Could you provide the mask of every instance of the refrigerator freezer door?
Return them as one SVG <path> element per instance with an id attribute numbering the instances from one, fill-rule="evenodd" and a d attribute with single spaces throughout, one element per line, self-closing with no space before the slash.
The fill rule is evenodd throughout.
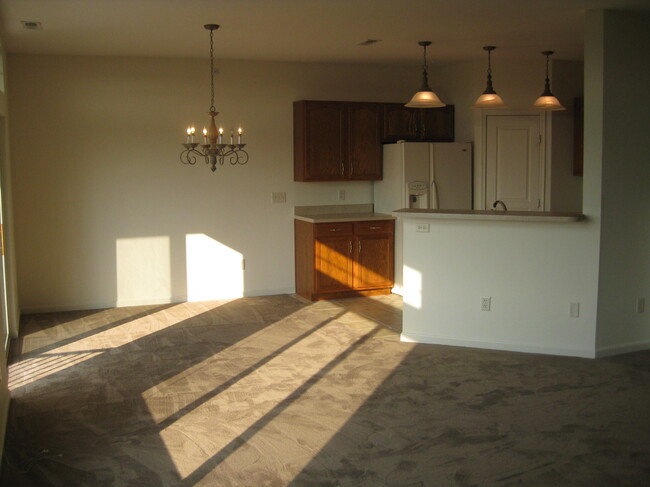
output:
<path id="1" fill-rule="evenodd" d="M 471 143 L 433 143 L 432 197 L 432 209 L 437 199 L 437 209 L 447 209 L 451 210 L 472 208 L 472 162 Z"/>

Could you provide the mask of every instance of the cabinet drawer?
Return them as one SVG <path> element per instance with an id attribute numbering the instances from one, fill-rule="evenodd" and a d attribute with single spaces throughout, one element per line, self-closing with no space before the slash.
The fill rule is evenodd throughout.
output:
<path id="1" fill-rule="evenodd" d="M 394 233 L 394 220 L 378 220 L 376 221 L 371 221 L 357 222 L 356 224 L 355 233 L 359 235 L 378 234 Z"/>
<path id="2" fill-rule="evenodd" d="M 319 223 L 315 225 L 315 236 L 318 237 L 326 236 L 347 235 L 353 235 L 353 223 L 349 222 L 334 222 L 332 223 Z"/>

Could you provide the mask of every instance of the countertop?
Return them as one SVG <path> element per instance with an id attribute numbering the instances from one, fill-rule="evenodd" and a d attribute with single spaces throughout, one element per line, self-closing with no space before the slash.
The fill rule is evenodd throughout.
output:
<path id="1" fill-rule="evenodd" d="M 296 206 L 294 212 L 295 219 L 311 223 L 353 222 L 358 221 L 387 220 L 394 220 L 396 217 L 390 214 L 374 213 L 372 204 L 353 204 L 351 205 L 332 205 L 310 206 Z"/>
<path id="2" fill-rule="evenodd" d="M 348 222 L 376 220 L 393 220 L 397 217 L 387 214 L 370 212 L 368 213 L 343 213 L 321 214 L 308 216 L 294 215 L 295 219 L 307 222 L 314 223 Z"/>
<path id="3" fill-rule="evenodd" d="M 428 219 L 451 219 L 504 221 L 561 223 L 577 222 L 585 220 L 585 216 L 581 213 L 563 212 L 543 212 L 521 211 L 467 210 L 438 210 L 405 208 L 393 212 L 394 216 L 402 217 Z"/>

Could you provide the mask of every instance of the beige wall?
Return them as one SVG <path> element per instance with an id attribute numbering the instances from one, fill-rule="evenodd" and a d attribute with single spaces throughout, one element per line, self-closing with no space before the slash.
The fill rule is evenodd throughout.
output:
<path id="1" fill-rule="evenodd" d="M 214 175 L 204 166 L 184 166 L 177 161 L 187 124 L 194 123 L 201 130 L 209 103 L 208 60 L 12 55 L 8 59 L 14 192 L 20 303 L 23 311 L 85 308 L 292 292 L 294 288 L 292 215 L 294 205 L 339 204 L 338 189 L 346 189 L 346 203 L 372 203 L 371 183 L 294 183 L 292 179 L 292 101 L 302 99 L 406 101 L 419 84 L 418 66 L 249 62 L 237 61 L 217 62 L 216 105 L 225 128 L 243 124 L 250 157 L 248 166 L 220 167 Z M 472 141 L 476 114 L 468 108 L 484 87 L 485 66 L 480 62 L 431 70 L 432 86 L 447 103 L 455 104 L 457 140 Z M 535 97 L 543 80 L 531 74 L 543 58 L 495 65 L 495 87 L 513 106 L 526 105 Z M 271 204 L 272 192 L 287 192 L 287 204 Z"/>
<path id="2" fill-rule="evenodd" d="M 602 129 L 594 143 L 599 143 L 602 171 L 602 225 L 599 292 L 597 345 L 602 354 L 617 353 L 650 347 L 650 209 L 650 149 L 646 137 L 650 129 L 650 98 L 645 94 L 650 83 L 650 64 L 639 61 L 650 48 L 650 14 L 605 11 L 588 14 L 589 35 L 600 40 L 600 49 L 593 54 L 595 64 L 602 67 L 599 73 L 596 68 L 586 76 L 587 83 L 596 85 L 603 98 Z M 636 311 L 637 298 L 646 299 L 646 310 L 643 314 Z"/>
<path id="3" fill-rule="evenodd" d="M 216 104 L 226 128 L 243 124 L 251 160 L 247 166 L 221 167 L 214 174 L 205 166 L 183 166 L 178 159 L 186 125 L 193 122 L 201 130 L 209 103 L 209 65 L 206 59 L 189 60 L 13 55 L 9 57 L 10 108 L 12 117 L 12 152 L 20 299 L 22 310 L 83 308 L 187 300 L 189 288 L 206 290 L 198 298 L 284 293 L 294 290 L 293 251 L 293 205 L 337 204 L 338 187 L 346 189 L 346 203 L 371 203 L 371 183 L 314 184 L 293 182 L 292 101 L 300 99 L 399 101 L 407 99 L 418 82 L 411 70 L 398 66 L 329 65 L 288 63 L 217 62 Z M 272 204 L 272 192 L 287 192 L 287 204 Z"/>

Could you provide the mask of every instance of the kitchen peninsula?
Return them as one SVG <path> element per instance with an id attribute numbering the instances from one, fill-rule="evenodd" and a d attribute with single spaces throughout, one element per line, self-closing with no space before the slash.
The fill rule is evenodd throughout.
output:
<path id="1" fill-rule="evenodd" d="M 392 213 L 403 221 L 403 293 L 404 301 L 402 341 L 587 357 L 594 357 L 594 323 L 596 314 L 597 272 L 575 250 L 583 242 L 588 223 L 582 214 L 505 211 L 403 209 Z"/>

